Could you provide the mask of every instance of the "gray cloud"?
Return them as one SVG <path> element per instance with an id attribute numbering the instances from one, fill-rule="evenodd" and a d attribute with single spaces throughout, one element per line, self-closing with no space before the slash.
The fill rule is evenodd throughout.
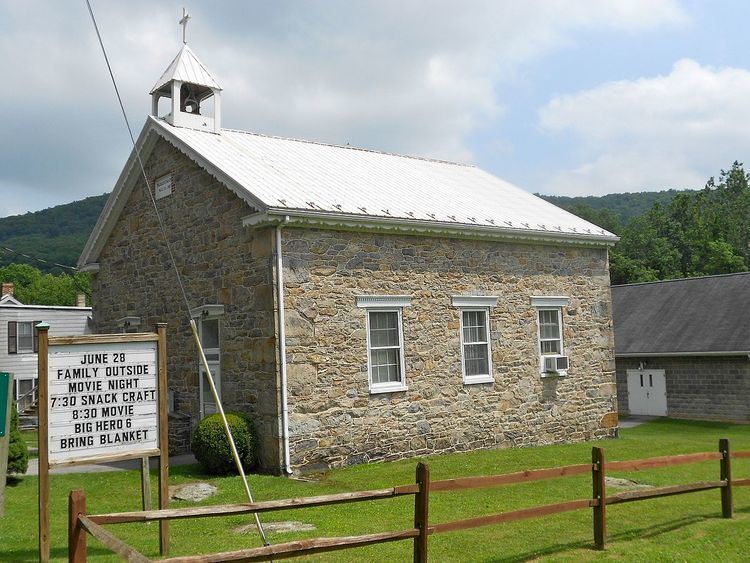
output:
<path id="1" fill-rule="evenodd" d="M 606 28 L 635 31 L 685 23 L 686 17 L 675 0 L 630 1 L 573 0 L 551 3 L 540 0 L 525 2 L 340 2 L 195 2 L 190 5 L 189 43 L 223 86 L 224 125 L 234 128 L 467 161 L 475 158 L 469 138 L 478 128 L 493 128 L 497 147 L 511 144 L 502 135 L 503 83 L 524 64 L 573 40 L 576 30 Z M 41 208 L 110 190 L 130 149 L 84 2 L 0 1 L 0 58 L 6 96 L 0 111 L 2 130 L 0 137 L 0 216 Z M 139 130 L 149 109 L 148 91 L 179 48 L 180 32 L 177 22 L 183 2 L 138 0 L 120 3 L 97 1 L 93 3 L 132 124 Z"/>

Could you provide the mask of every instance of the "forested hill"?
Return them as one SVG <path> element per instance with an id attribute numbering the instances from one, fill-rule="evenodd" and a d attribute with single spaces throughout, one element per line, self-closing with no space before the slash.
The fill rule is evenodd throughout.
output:
<path id="1" fill-rule="evenodd" d="M 678 194 L 688 190 L 680 190 L 671 189 L 657 192 L 642 192 L 609 194 L 602 196 L 581 196 L 577 197 L 544 195 L 536 194 L 542 198 L 556 205 L 574 213 L 581 206 L 587 206 L 595 210 L 608 210 L 616 216 L 620 224 L 625 224 L 634 218 L 642 215 L 649 211 L 654 204 L 658 203 L 662 206 L 667 206 Z"/>
<path id="2" fill-rule="evenodd" d="M 750 176 L 738 161 L 728 170 L 722 170 L 718 177 L 709 179 L 702 190 L 673 190 L 580 197 L 543 196 L 549 201 L 620 236 L 621 240 L 610 250 L 610 272 L 612 282 L 616 284 L 729 273 L 750 270 Z M 3 250 L 3 245 L 37 258 L 68 265 L 75 264 L 107 198 L 106 194 L 37 212 L 0 219 L 0 266 L 11 263 L 27 263 L 48 272 L 60 272 L 51 264 L 43 264 Z"/>
<path id="3" fill-rule="evenodd" d="M 35 212 L 0 218 L 0 267 L 13 263 L 28 263 L 46 272 L 59 272 L 60 269 L 50 264 L 54 262 L 66 265 L 75 265 L 86 241 L 106 201 L 108 194 L 93 196 L 85 199 Z M 7 247 L 24 254 L 51 262 L 46 264 L 30 260 L 1 248 Z"/>

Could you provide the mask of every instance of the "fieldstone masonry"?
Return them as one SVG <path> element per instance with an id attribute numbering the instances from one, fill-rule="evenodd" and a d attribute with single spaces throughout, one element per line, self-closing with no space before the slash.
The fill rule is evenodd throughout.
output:
<path id="1" fill-rule="evenodd" d="M 615 409 L 613 344 L 606 250 L 301 229 L 284 229 L 283 243 L 291 447 L 292 465 L 307 470 L 440 452 L 569 442 L 612 436 L 614 431 L 600 427 L 601 416 Z M 403 309 L 406 391 L 382 394 L 369 394 L 364 310 L 356 307 L 356 295 L 410 295 L 412 305 Z M 466 385 L 462 378 L 458 309 L 452 306 L 453 295 L 498 295 L 498 305 L 490 311 L 494 383 Z M 537 295 L 566 295 L 571 303 L 563 309 L 564 346 L 572 364 L 568 377 L 540 378 L 536 312 L 529 299 Z"/>
<path id="2" fill-rule="evenodd" d="M 607 250 L 560 245 L 537 245 L 282 227 L 291 460 L 295 470 L 302 471 L 440 452 L 567 442 L 614 436 L 614 429 L 602 427 L 601 417 L 617 407 Z M 241 219 L 254 210 L 165 140 L 158 140 L 146 166 L 150 180 L 171 172 L 175 192 L 158 201 L 191 307 L 220 303 L 226 308 L 221 321 L 221 364 L 222 394 L 226 409 L 249 412 L 257 423 L 262 467 L 275 472 L 282 468 L 279 367 L 276 315 L 273 227 L 243 228 Z M 144 329 L 159 321 L 168 321 L 169 388 L 174 392 L 175 412 L 171 418 L 170 449 L 185 452 L 199 415 L 197 354 L 189 328 L 184 302 L 166 253 L 151 205 L 141 181 L 136 184 L 99 258 L 100 269 L 92 282 L 96 332 L 116 332 L 119 317 L 138 316 Z M 369 394 L 364 309 L 356 308 L 356 295 L 410 295 L 412 305 L 403 309 L 406 392 Z M 458 309 L 452 306 L 453 295 L 498 295 L 498 305 L 490 310 L 494 384 L 465 385 L 462 379 Z M 536 295 L 566 295 L 571 303 L 563 309 L 564 345 L 571 364 L 568 377 L 542 379 L 539 372 L 536 313 L 529 300 Z"/>
<path id="3" fill-rule="evenodd" d="M 665 369 L 667 399 L 667 413 L 669 417 L 699 420 L 709 420 L 743 422 L 750 422 L 750 360 L 745 356 L 693 356 L 675 357 L 617 358 L 616 364 L 619 408 L 620 413 L 629 414 L 627 380 L 627 371 L 637 369 L 642 361 L 650 369 Z"/>
<path id="4" fill-rule="evenodd" d="M 172 194 L 157 201 L 184 284 L 190 308 L 208 304 L 224 304 L 225 313 L 220 322 L 222 395 L 225 409 L 247 412 L 254 417 L 261 443 L 261 464 L 265 468 L 278 470 L 280 463 L 275 321 L 273 293 L 273 231 L 269 228 L 252 230 L 242 228 L 241 219 L 253 211 L 248 205 L 166 141 L 160 139 L 146 164 L 147 175 L 151 181 L 167 173 L 172 173 L 174 190 Z M 188 314 L 150 202 L 141 179 L 134 188 L 100 256 L 100 270 L 92 281 L 95 332 L 118 332 L 116 320 L 125 316 L 140 316 L 143 331 L 158 321 L 167 322 L 169 388 L 174 392 L 175 411 L 170 418 L 170 450 L 181 453 L 188 451 L 191 433 L 199 419 L 199 392 L 197 352 L 189 326 Z"/>

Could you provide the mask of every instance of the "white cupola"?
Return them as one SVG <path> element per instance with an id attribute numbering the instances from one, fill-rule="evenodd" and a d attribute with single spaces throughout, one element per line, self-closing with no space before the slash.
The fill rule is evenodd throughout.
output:
<path id="1" fill-rule="evenodd" d="M 221 88 L 205 67 L 186 43 L 185 28 L 190 17 L 183 9 L 183 18 L 179 21 L 183 28 L 183 46 L 151 90 L 152 104 L 151 114 L 156 117 L 162 117 L 169 123 L 175 126 L 185 127 L 219 133 L 221 126 Z M 171 98 L 171 112 L 163 116 L 158 115 L 159 98 Z M 203 115 L 202 104 L 213 96 L 213 116 Z"/>

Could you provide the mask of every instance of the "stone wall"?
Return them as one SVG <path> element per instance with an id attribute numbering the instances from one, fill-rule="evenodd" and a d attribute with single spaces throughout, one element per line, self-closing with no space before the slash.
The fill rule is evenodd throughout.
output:
<path id="1" fill-rule="evenodd" d="M 309 470 L 440 452 L 572 442 L 614 436 L 614 429 L 601 427 L 602 416 L 616 408 L 616 393 L 607 250 L 568 247 L 485 242 L 288 228 L 283 230 L 283 246 L 291 447 L 292 462 L 296 469 Z M 356 295 L 410 295 L 412 306 L 403 308 L 403 321 L 406 391 L 383 394 L 369 394 L 364 309 L 356 308 Z M 490 312 L 494 383 L 465 385 L 462 378 L 458 309 L 452 307 L 452 295 L 499 295 L 499 302 Z M 567 378 L 540 378 L 536 311 L 530 304 L 531 295 L 569 296 L 571 304 L 563 308 L 564 346 L 571 365 Z"/>
<path id="2" fill-rule="evenodd" d="M 252 230 L 241 227 L 241 219 L 253 211 L 249 206 L 167 142 L 159 140 L 146 164 L 149 181 L 168 173 L 173 175 L 174 194 L 157 201 L 185 287 L 190 308 L 217 303 L 225 305 L 225 315 L 220 319 L 222 396 L 227 409 L 249 412 L 256 421 L 261 439 L 261 462 L 265 468 L 278 470 L 280 463 L 280 439 L 273 287 L 273 231 L 269 228 Z M 136 185 L 99 259 L 100 272 L 92 278 L 95 332 L 119 332 L 115 320 L 127 316 L 141 316 L 141 330 L 149 330 L 158 321 L 168 322 L 168 386 L 174 393 L 176 414 L 171 417 L 170 449 L 183 453 L 189 445 L 190 433 L 199 419 L 198 368 L 197 351 L 192 339 L 186 308 L 148 197 L 141 180 Z"/>
<path id="3" fill-rule="evenodd" d="M 638 369 L 640 362 L 644 362 L 647 369 L 665 369 L 667 400 L 667 413 L 669 417 L 699 420 L 711 420 L 745 422 L 750 421 L 750 360 L 745 356 L 686 356 L 676 357 L 617 358 L 616 365 L 619 409 L 622 414 L 629 414 L 627 380 L 627 370 Z"/>

